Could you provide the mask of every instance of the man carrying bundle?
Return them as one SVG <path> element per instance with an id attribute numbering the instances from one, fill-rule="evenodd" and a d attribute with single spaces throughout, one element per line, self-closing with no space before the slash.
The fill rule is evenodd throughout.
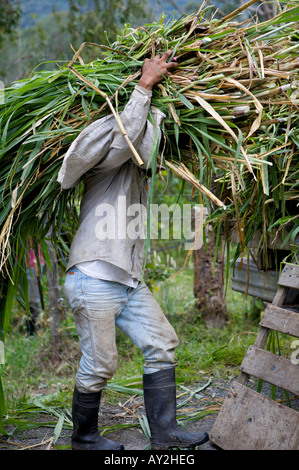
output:
<path id="1" fill-rule="evenodd" d="M 175 61 L 167 62 L 173 51 L 168 51 L 144 62 L 140 80 L 120 117 L 127 134 L 143 161 L 143 165 L 138 165 L 113 116 L 108 116 L 89 125 L 75 140 L 66 155 L 58 179 L 64 190 L 84 180 L 84 193 L 80 210 L 79 227 L 71 246 L 65 285 L 65 295 L 74 312 L 82 353 L 73 396 L 73 421 L 72 448 L 86 450 L 121 450 L 125 447 L 100 435 L 98 431 L 98 415 L 102 389 L 106 386 L 107 380 L 112 378 L 117 366 L 117 351 L 115 339 L 115 324 L 142 350 L 145 360 L 143 382 L 145 408 L 151 432 L 151 449 L 168 449 L 174 447 L 194 447 L 208 441 L 207 433 L 191 433 L 184 431 L 176 422 L 175 350 L 178 344 L 177 335 L 142 279 L 144 252 L 144 241 L 139 237 L 123 236 L 122 227 L 127 220 L 128 209 L 136 204 L 147 205 L 147 170 L 150 166 L 151 152 L 155 136 L 160 136 L 160 124 L 163 114 L 156 109 L 153 120 L 149 120 L 150 106 L 153 87 L 178 66 Z M 106 235 L 113 226 L 110 236 L 102 236 L 100 217 L 112 207 L 114 216 L 113 220 L 108 218 Z M 120 199 L 125 205 L 121 208 Z"/>

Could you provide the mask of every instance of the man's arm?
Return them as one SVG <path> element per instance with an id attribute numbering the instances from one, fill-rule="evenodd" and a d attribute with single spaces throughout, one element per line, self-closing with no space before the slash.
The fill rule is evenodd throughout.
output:
<path id="1" fill-rule="evenodd" d="M 136 160 L 131 150 L 125 140 L 113 116 L 110 116 L 96 121 L 84 129 L 72 144 L 67 153 L 58 176 L 58 181 L 65 190 L 77 184 L 82 176 L 93 167 L 97 166 L 99 171 L 104 171 L 119 167 L 126 161 L 130 159 Z M 146 59 L 142 68 L 142 74 L 138 84 L 124 110 L 121 114 L 121 120 L 130 139 L 137 151 L 145 131 L 153 87 L 164 79 L 164 77 L 170 75 L 170 70 L 177 67 L 177 62 L 166 62 L 172 53 L 172 51 L 168 51 L 163 54 L 156 56 L 151 59 Z"/>
<path id="2" fill-rule="evenodd" d="M 137 151 L 142 141 L 147 125 L 148 112 L 149 112 L 152 93 L 154 86 L 163 81 L 165 77 L 169 76 L 172 70 L 177 68 L 178 64 L 174 58 L 171 62 L 167 62 L 172 53 L 171 49 L 163 54 L 155 56 L 151 59 L 145 59 L 142 69 L 142 74 L 137 86 L 133 92 L 131 98 L 121 114 L 121 120 L 130 139 Z M 116 122 L 112 131 L 113 137 L 111 143 L 111 148 L 103 165 L 106 169 L 111 169 L 119 166 L 129 159 L 133 159 L 133 162 L 137 164 L 131 150 L 125 141 Z"/>

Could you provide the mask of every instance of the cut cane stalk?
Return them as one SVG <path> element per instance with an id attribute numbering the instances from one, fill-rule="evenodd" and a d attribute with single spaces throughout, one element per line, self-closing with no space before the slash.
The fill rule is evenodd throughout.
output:
<path id="1" fill-rule="evenodd" d="M 209 190 L 197 180 L 191 171 L 182 163 L 178 166 L 173 165 L 172 163 L 166 160 L 165 161 L 166 165 L 176 174 L 190 183 L 209 198 L 211 201 L 219 207 L 226 209 L 226 207 L 224 203 L 220 200 Z"/>

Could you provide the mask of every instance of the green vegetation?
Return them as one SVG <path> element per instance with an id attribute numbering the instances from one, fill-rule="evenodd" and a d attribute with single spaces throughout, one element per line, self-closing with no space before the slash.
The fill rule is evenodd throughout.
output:
<path id="1" fill-rule="evenodd" d="M 84 38 L 77 27 L 88 23 L 90 17 L 86 11 L 54 12 L 35 27 L 22 32 L 32 66 L 35 70 L 29 78 L 18 82 L 5 91 L 5 102 L 0 111 L 1 153 L 0 189 L 2 206 L 0 217 L 1 270 L 0 289 L 3 300 L 0 306 L 0 347 L 5 343 L 5 364 L 0 365 L 0 435 L 8 425 L 10 433 L 38 426 L 41 412 L 45 412 L 49 418 L 46 425 L 54 428 L 54 444 L 63 428 L 71 429 L 70 413 L 71 397 L 80 351 L 71 312 L 66 309 L 61 324 L 61 339 L 59 355 L 52 349 L 48 316 L 45 311 L 40 317 L 37 336 L 27 338 L 25 325 L 26 315 L 15 298 L 20 281 L 25 281 L 25 255 L 29 237 L 33 236 L 35 244 L 41 243 L 44 254 L 48 260 L 47 235 L 53 226 L 57 244 L 66 257 L 72 230 L 76 229 L 77 209 L 81 187 L 63 193 L 55 182 L 65 152 L 72 141 L 87 124 L 107 112 L 107 102 L 98 89 L 114 99 L 117 93 L 120 111 L 136 82 L 144 58 L 161 51 L 161 44 L 173 49 L 180 62 L 179 72 L 154 91 L 153 103 L 167 114 L 163 128 L 166 163 L 179 177 L 190 182 L 198 189 L 197 200 L 206 204 L 215 223 L 218 243 L 222 233 L 234 226 L 241 240 L 234 256 L 244 255 L 255 230 L 260 229 L 260 250 L 266 253 L 270 238 L 290 229 L 289 235 L 283 239 L 298 249 L 298 112 L 298 4 L 290 2 L 290 9 L 265 22 L 248 25 L 231 23 L 231 16 L 222 21 L 203 16 L 210 13 L 210 6 L 202 10 L 202 23 L 198 26 L 192 17 L 167 23 L 164 18 L 136 31 L 128 24 L 114 43 L 100 49 L 84 48 L 79 61 L 69 68 L 60 64 L 70 58 L 64 48 L 72 33 L 76 49 L 83 40 L 94 40 L 98 26 L 94 23 Z M 262 304 L 227 289 L 228 323 L 221 329 L 207 329 L 194 305 L 193 282 L 193 266 L 190 258 L 184 271 L 177 273 L 183 263 L 182 254 L 173 249 L 150 260 L 147 276 L 151 287 L 168 318 L 179 333 L 177 380 L 183 386 L 233 379 L 249 345 L 253 343 L 258 330 L 258 320 Z M 141 395 L 142 355 L 122 334 L 118 332 L 119 366 L 114 379 L 108 385 L 107 403 L 115 403 L 119 396 Z M 289 355 L 289 340 L 271 335 L 268 348 Z M 169 179 L 174 203 L 180 188 L 176 180 Z M 19 68 L 21 55 L 18 44 L 11 58 Z M 91 63 L 82 63 L 81 57 L 89 59 L 96 50 L 100 57 Z M 2 57 L 6 61 L 12 50 L 7 39 Z M 41 50 L 46 61 L 54 60 L 41 67 L 36 67 Z M 28 74 L 20 66 L 20 77 Z M 109 25 L 112 32 L 119 24 Z M 76 26 L 71 32 L 68 21 Z M 146 429 L 146 423 L 141 420 L 139 425 Z"/>

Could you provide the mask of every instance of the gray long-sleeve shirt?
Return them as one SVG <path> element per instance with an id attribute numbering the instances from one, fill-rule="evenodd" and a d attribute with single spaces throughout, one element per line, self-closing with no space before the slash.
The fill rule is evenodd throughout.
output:
<path id="1" fill-rule="evenodd" d="M 65 157 L 58 178 L 62 188 L 67 189 L 77 184 L 82 179 L 84 183 L 84 192 L 80 208 L 79 227 L 71 245 L 70 254 L 67 269 L 84 262 L 99 260 L 109 263 L 125 271 L 134 279 L 141 279 L 144 256 L 144 239 L 138 235 L 134 236 L 128 228 L 134 217 L 134 210 L 146 208 L 148 199 L 147 190 L 148 185 L 145 169 L 151 166 L 151 155 L 154 141 L 159 142 L 161 134 L 160 123 L 164 115 L 158 110 L 152 108 L 152 123 L 148 118 L 150 109 L 151 93 L 143 88 L 136 86 L 124 110 L 120 115 L 123 124 L 129 137 L 144 163 L 140 168 L 133 154 L 120 131 L 113 115 L 106 116 L 90 125 L 75 139 Z"/>

